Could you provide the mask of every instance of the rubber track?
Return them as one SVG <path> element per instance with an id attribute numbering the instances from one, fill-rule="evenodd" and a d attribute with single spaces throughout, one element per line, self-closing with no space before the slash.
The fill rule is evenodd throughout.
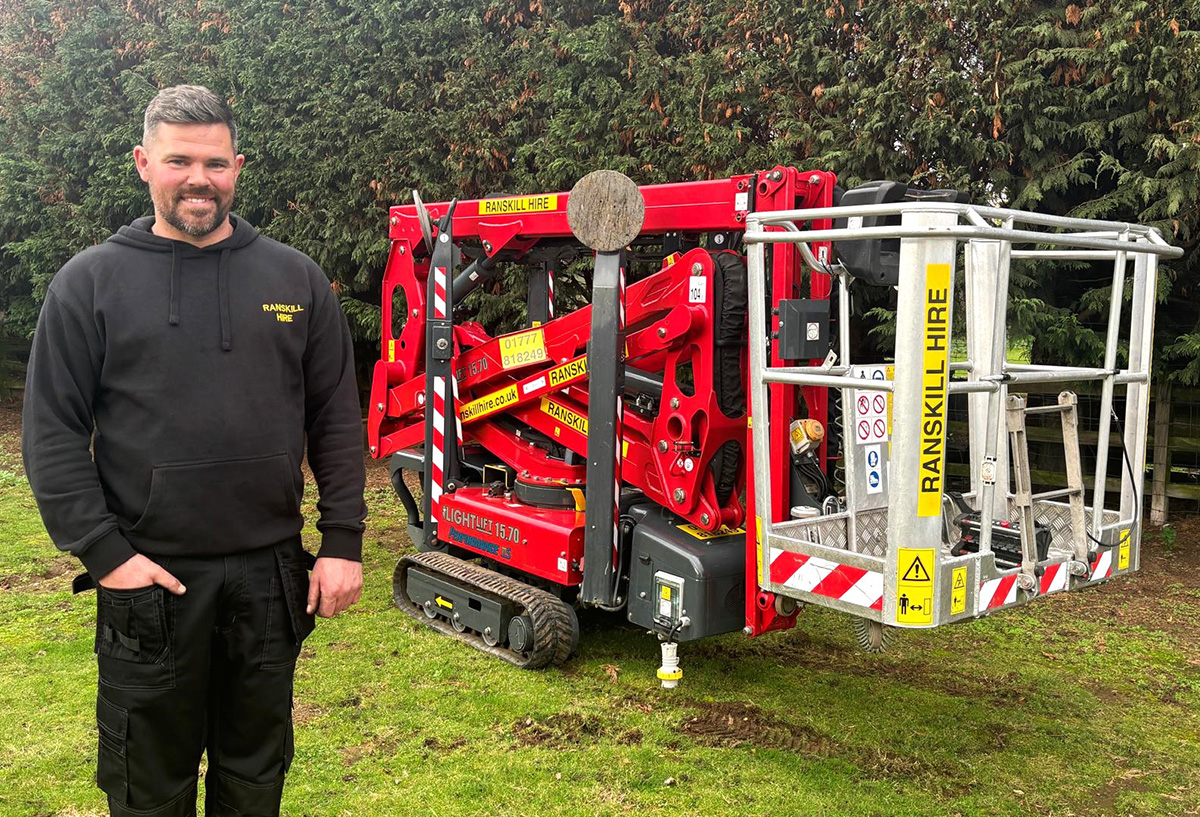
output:
<path id="1" fill-rule="evenodd" d="M 398 563 L 393 576 L 394 600 L 398 608 L 435 630 L 521 668 L 532 669 L 564 664 L 574 650 L 577 639 L 572 626 L 571 612 L 564 602 L 552 594 L 459 558 L 440 552 L 423 552 L 404 556 Z M 459 634 L 445 618 L 428 619 L 421 607 L 412 602 L 406 591 L 406 574 L 410 567 L 416 567 L 475 593 L 512 602 L 518 609 L 517 615 L 528 615 L 533 624 L 534 648 L 523 654 L 501 645 L 490 647 L 483 642 L 481 634 L 468 630 Z"/>

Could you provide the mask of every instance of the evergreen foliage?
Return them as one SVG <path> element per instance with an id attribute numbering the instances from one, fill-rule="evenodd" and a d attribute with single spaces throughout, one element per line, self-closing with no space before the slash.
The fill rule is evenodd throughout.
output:
<path id="1" fill-rule="evenodd" d="M 643 183 L 710 178 L 783 164 L 832 169 L 847 186 L 875 177 L 970 190 L 975 200 L 1080 216 L 1152 223 L 1189 253 L 1161 269 L 1157 347 L 1181 381 L 1200 381 L 1196 240 L 1200 223 L 1199 0 L 1181 2 L 918 0 L 850 4 L 837 0 L 621 0 L 616 7 L 592 0 L 286 0 L 5 0 L 0 14 L 0 319 L 14 335 L 29 336 L 49 278 L 69 256 L 151 208 L 129 152 L 140 137 L 140 112 L 159 87 L 183 82 L 205 83 L 232 101 L 247 157 L 236 209 L 270 235 L 311 254 L 335 282 L 364 353 L 379 331 L 378 283 L 386 257 L 386 211 L 417 187 L 427 201 L 494 193 L 564 190 L 593 168 L 612 167 Z M 1038 350 L 1068 359 L 1096 349 L 1094 326 L 1107 320 L 1108 266 L 1082 265 L 1068 277 L 1026 267 L 1013 309 Z M 487 308 L 501 325 L 518 319 L 522 294 L 509 277 Z"/>

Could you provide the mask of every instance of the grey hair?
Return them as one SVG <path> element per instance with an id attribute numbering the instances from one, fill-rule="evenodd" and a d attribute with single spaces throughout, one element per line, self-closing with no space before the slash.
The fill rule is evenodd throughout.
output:
<path id="1" fill-rule="evenodd" d="M 233 151 L 237 153 L 237 129 L 231 109 L 225 101 L 205 87 L 194 85 L 178 85 L 161 90 L 145 109 L 142 143 L 146 146 L 153 140 L 158 124 L 224 124 L 230 129 Z"/>

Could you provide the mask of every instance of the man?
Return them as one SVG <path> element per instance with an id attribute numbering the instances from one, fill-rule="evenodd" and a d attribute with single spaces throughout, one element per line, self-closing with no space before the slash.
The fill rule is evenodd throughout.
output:
<path id="1" fill-rule="evenodd" d="M 294 664 L 316 614 L 330 618 L 360 598 L 364 484 L 360 414 L 348 329 L 337 299 L 318 265 L 301 253 L 263 236 L 229 211 L 244 158 L 236 149 L 237 131 L 228 105 L 204 87 L 178 86 L 161 91 L 146 109 L 142 143 L 133 150 L 137 171 L 148 186 L 155 212 L 69 260 L 51 283 L 39 321 L 27 375 L 23 451 L 29 480 L 49 533 L 58 547 L 79 557 L 87 571 L 75 584 L 97 587 L 99 786 L 107 793 L 111 815 L 194 815 L 200 755 L 207 749 L 206 815 L 276 815 L 293 753 L 291 707 Z M 321 544 L 314 566 L 301 546 L 302 461 L 306 443 L 309 463 L 318 484 Z"/>

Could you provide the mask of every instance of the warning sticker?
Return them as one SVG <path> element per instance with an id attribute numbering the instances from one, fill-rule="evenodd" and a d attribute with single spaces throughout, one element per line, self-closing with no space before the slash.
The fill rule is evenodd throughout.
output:
<path id="1" fill-rule="evenodd" d="M 554 211 L 558 209 L 557 194 L 487 199 L 479 201 L 479 215 L 488 215 L 526 213 Z"/>
<path id="2" fill-rule="evenodd" d="M 587 357 L 583 356 L 548 371 L 550 386 L 556 388 L 562 386 L 587 375 Z"/>
<path id="3" fill-rule="evenodd" d="M 540 406 L 542 412 L 552 417 L 559 422 L 573 429 L 584 436 L 588 435 L 588 422 L 587 418 L 543 396 Z"/>
<path id="4" fill-rule="evenodd" d="M 1117 570 L 1128 570 L 1130 562 L 1131 538 L 1129 528 L 1121 531 L 1119 542 Z"/>
<path id="5" fill-rule="evenodd" d="M 732 528 L 727 526 L 723 526 L 714 532 L 709 532 L 688 523 L 684 523 L 676 526 L 679 530 L 689 534 L 694 537 L 701 540 L 709 540 L 725 536 L 740 534 L 744 535 L 746 532 L 746 527 Z"/>
<path id="6" fill-rule="evenodd" d="M 387 347 L 387 362 L 395 362 L 395 340 L 389 340 Z"/>
<path id="7" fill-rule="evenodd" d="M 954 568 L 952 574 L 951 615 L 956 615 L 964 612 L 966 604 L 967 568 L 965 567 Z"/>
<path id="8" fill-rule="evenodd" d="M 932 574 L 936 551 L 931 548 L 900 548 L 897 569 L 896 621 L 901 624 L 918 625 L 928 625 L 933 623 L 933 600 L 935 583 Z"/>
<path id="9" fill-rule="evenodd" d="M 498 411 L 518 401 L 518 394 L 515 385 L 504 388 L 463 405 L 460 410 L 460 417 L 462 422 L 468 422 Z"/>
<path id="10" fill-rule="evenodd" d="M 860 445 L 872 445 L 887 441 L 889 430 L 887 424 L 887 400 L 882 392 L 857 388 L 854 392 L 855 442 Z M 855 376 L 863 380 L 883 381 L 884 377 L 884 369 L 880 367 L 858 367 Z"/>
<path id="11" fill-rule="evenodd" d="M 919 458 L 917 515 L 921 517 L 935 517 L 941 514 L 943 483 L 950 321 L 950 264 L 928 264 L 926 270 L 924 352 L 923 356 L 921 434 Z"/>
<path id="12" fill-rule="evenodd" d="M 880 445 L 872 445 L 865 448 L 867 470 L 866 471 L 867 494 L 878 494 L 883 492 L 881 449 Z"/>
<path id="13" fill-rule="evenodd" d="M 544 330 L 540 328 L 499 338 L 499 345 L 501 356 L 501 366 L 506 370 L 544 361 L 548 358 L 544 341 Z"/>

